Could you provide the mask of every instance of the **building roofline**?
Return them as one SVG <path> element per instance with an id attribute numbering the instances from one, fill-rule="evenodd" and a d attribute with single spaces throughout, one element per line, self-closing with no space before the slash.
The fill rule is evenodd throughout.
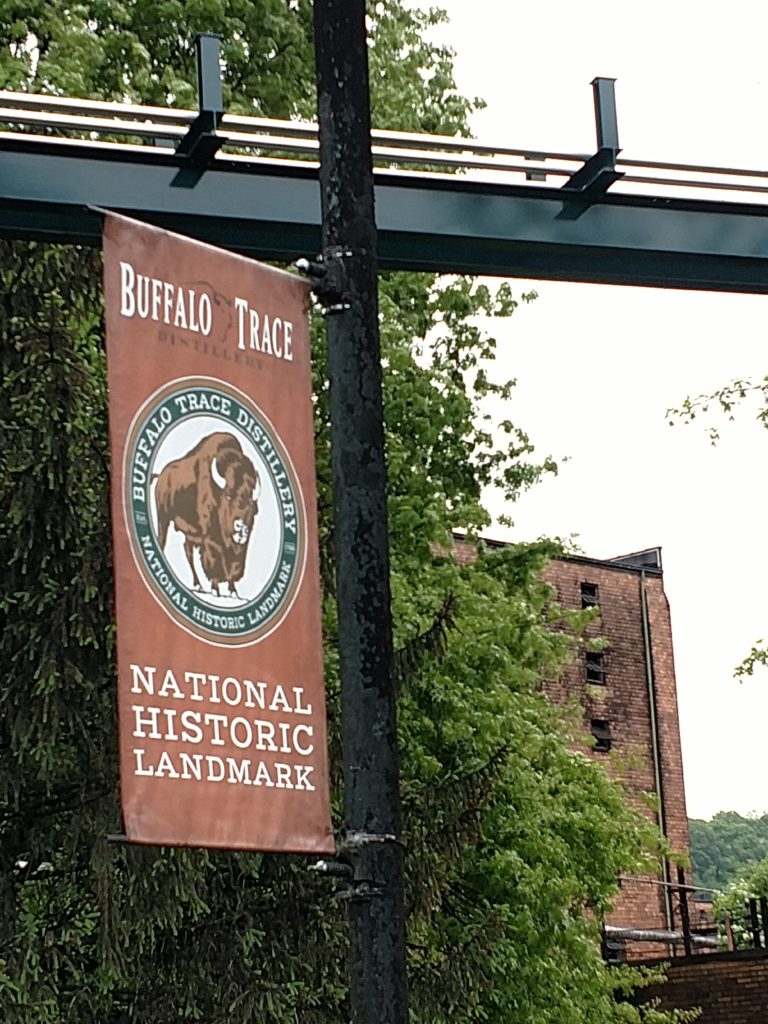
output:
<path id="1" fill-rule="evenodd" d="M 661 547 L 643 549 L 643 550 L 605 560 L 576 554 L 556 557 L 552 561 L 561 561 L 604 569 L 641 574 L 658 577 L 664 576 L 661 561 Z M 512 546 L 514 542 L 505 541 L 479 536 L 478 541 L 490 549 L 502 549 Z M 453 535 L 456 540 L 466 541 L 466 537 L 454 530 Z"/>
<path id="2" fill-rule="evenodd" d="M 583 564 L 603 569 L 635 573 L 639 575 L 643 573 L 650 576 L 663 577 L 663 571 L 661 567 L 650 565 L 642 565 L 626 562 L 619 558 L 607 560 L 602 560 L 586 556 L 572 555 L 567 555 L 552 560 Z"/>

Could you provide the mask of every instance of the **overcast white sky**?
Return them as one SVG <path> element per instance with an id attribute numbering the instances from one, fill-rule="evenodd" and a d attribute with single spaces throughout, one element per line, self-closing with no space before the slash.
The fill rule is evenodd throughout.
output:
<path id="1" fill-rule="evenodd" d="M 498 538 L 577 534 L 584 553 L 601 559 L 655 545 L 663 548 L 665 584 L 672 612 L 688 808 L 691 817 L 709 817 L 720 809 L 767 813 L 768 671 L 743 684 L 733 680 L 733 669 L 758 638 L 768 637 L 768 545 L 766 537 L 768 434 L 745 412 L 735 424 L 723 423 L 720 447 L 712 448 L 702 427 L 666 425 L 665 411 L 688 394 L 709 390 L 733 378 L 768 374 L 768 297 L 538 282 L 539 300 L 521 309 L 499 332 L 504 370 L 519 380 L 513 416 L 544 452 L 571 458 L 558 477 L 532 490 L 515 508 L 516 530 L 493 529 Z M 457 81 L 463 93 L 482 96 L 489 107 L 474 120 L 475 135 L 520 148 L 590 153 L 595 147 L 591 81 L 595 76 L 615 77 L 620 139 L 625 157 L 755 168 L 768 168 L 768 5 L 754 0 L 733 0 L 727 5 L 685 0 L 648 0 L 639 8 L 598 0 L 583 9 L 563 0 L 523 4 L 502 0 L 440 0 L 452 21 L 439 35 L 457 50 Z"/>

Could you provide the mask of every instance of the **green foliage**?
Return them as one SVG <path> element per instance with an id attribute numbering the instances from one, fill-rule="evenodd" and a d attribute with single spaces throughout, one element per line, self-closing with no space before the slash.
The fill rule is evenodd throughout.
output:
<path id="1" fill-rule="evenodd" d="M 0 51 L 0 88 L 107 100 L 192 108 L 196 107 L 194 35 L 198 32 L 221 33 L 225 106 L 230 112 L 269 117 L 315 119 L 315 91 L 310 0 L 97 0 L 64 6 L 54 0 L 0 0 L 0 23 L 9 46 Z M 483 104 L 468 100 L 457 93 L 453 79 L 451 50 L 426 42 L 429 28 L 445 20 L 444 12 L 412 10 L 404 2 L 370 4 L 369 27 L 371 42 L 370 71 L 373 121 L 390 129 L 468 135 L 467 114 Z"/>
<path id="2" fill-rule="evenodd" d="M 297 858 L 127 847 L 105 840 L 118 829 L 105 387 L 98 258 L 80 249 L 1 243 L 0 557 L 6 568 L 0 734 L 0 1006 L 6 1024 L 246 1024 L 335 1024 L 346 1016 L 344 903 Z M 512 398 L 512 382 L 495 382 L 492 370 L 495 343 L 473 324 L 474 315 L 509 316 L 516 304 L 507 285 L 495 293 L 463 277 L 444 283 L 424 275 L 391 275 L 380 283 L 390 492 L 393 606 L 398 654 L 400 735 L 407 866 L 411 982 L 414 1024 L 613 1024 L 665 1024 L 690 1018 L 640 1010 L 613 998 L 643 979 L 636 971 L 609 972 L 600 961 L 597 923 L 615 891 L 618 872 L 638 869 L 656 839 L 654 827 L 628 810 L 621 789 L 569 744 L 575 727 L 540 694 L 541 680 L 555 675 L 568 649 L 539 574 L 554 545 L 521 546 L 461 568 L 445 555 L 453 527 L 477 532 L 488 520 L 480 499 L 483 486 L 497 485 L 510 500 L 554 466 L 533 461 L 530 440 L 509 419 L 500 425 L 505 444 L 492 437 L 483 402 Z M 0 1 L 0 22 L 11 45 L 0 53 L 0 85 L 11 88 L 193 107 L 192 33 L 208 29 L 222 33 L 229 109 L 277 117 L 313 115 L 310 7 L 306 0 L 89 0 L 66 7 L 52 0 Z M 466 133 L 471 103 L 455 93 L 449 51 L 431 46 L 425 33 L 443 15 L 414 11 L 398 1 L 371 5 L 372 83 L 376 119 L 389 128 Z M 320 323 L 313 332 L 325 636 L 333 776 L 338 779 L 338 695 L 324 339 Z"/>
<path id="3" fill-rule="evenodd" d="M 710 821 L 693 819 L 689 821 L 695 883 L 705 888 L 723 890 L 751 863 L 768 858 L 768 815 L 757 817 L 745 817 L 735 812 L 718 812 Z"/>
<path id="4" fill-rule="evenodd" d="M 753 948 L 748 901 L 752 899 L 768 898 L 768 857 L 756 863 L 749 864 L 732 880 L 724 891 L 716 894 L 714 908 L 716 918 L 722 926 L 727 915 L 730 919 L 735 948 Z"/>
<path id="5" fill-rule="evenodd" d="M 467 117 L 472 110 L 481 109 L 485 104 L 477 98 L 470 101 L 457 92 L 453 76 L 453 53 L 449 48 L 427 42 L 431 28 L 448 20 L 445 12 L 435 8 L 424 11 L 399 2 L 394 3 L 380 1 L 369 3 L 369 30 L 372 41 L 369 72 L 372 101 L 373 126 L 404 131 L 469 136 Z"/>
<path id="6" fill-rule="evenodd" d="M 100 0 L 63 6 L 55 0 L 1 1 L 0 18 L 10 48 L 3 51 L 0 61 L 1 88 L 128 102 L 196 107 L 194 39 L 195 32 L 221 32 L 223 57 L 226 66 L 225 101 L 230 111 L 276 117 L 311 116 L 314 108 L 314 86 L 311 41 L 311 7 L 307 0 L 261 0 L 257 3 L 242 0 Z"/>
<path id="7" fill-rule="evenodd" d="M 708 394 L 686 397 L 679 407 L 668 409 L 666 415 L 671 426 L 678 420 L 688 424 L 700 417 L 711 416 L 713 410 L 720 419 L 723 415 L 731 422 L 735 419 L 736 409 L 740 404 L 750 401 L 758 407 L 754 417 L 768 430 L 768 376 L 761 380 L 755 381 L 736 379 L 724 386 Z M 712 445 L 716 445 L 720 438 L 719 428 L 717 422 L 708 424 L 707 431 Z"/>
<path id="8" fill-rule="evenodd" d="M 728 421 L 734 421 L 738 407 L 744 405 L 753 407 L 755 419 L 768 430 L 768 375 L 759 380 L 736 379 L 710 393 L 686 397 L 679 407 L 668 409 L 666 413 L 670 426 L 679 421 L 689 424 L 699 417 L 709 417 L 707 431 L 711 445 L 716 446 L 720 439 L 720 424 L 724 415 Z M 734 670 L 734 677 L 743 681 L 745 677 L 754 675 L 756 668 L 768 666 L 768 647 L 763 639 L 757 639 L 749 653 Z"/>
<path id="9" fill-rule="evenodd" d="M 759 638 L 752 646 L 750 652 L 735 669 L 734 674 L 735 678 L 742 679 L 747 676 L 752 676 L 758 667 L 764 667 L 768 665 L 768 650 L 765 645 L 765 641 Z"/>

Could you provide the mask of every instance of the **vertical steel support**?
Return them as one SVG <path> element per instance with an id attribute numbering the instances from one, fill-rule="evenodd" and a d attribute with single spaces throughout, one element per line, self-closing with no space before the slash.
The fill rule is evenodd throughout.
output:
<path id="1" fill-rule="evenodd" d="M 592 82 L 597 141 L 597 152 L 562 185 L 563 190 L 591 199 L 604 193 L 614 182 L 623 177 L 623 173 L 616 170 L 616 159 L 620 151 L 615 93 L 615 79 L 596 77 Z"/>
<path id="2" fill-rule="evenodd" d="M 354 868 L 348 902 L 351 1017 L 353 1024 L 407 1024 L 403 873 L 392 648 L 381 365 L 378 324 L 376 241 L 370 135 L 368 72 L 364 0 L 314 0 L 314 14 L 323 227 L 323 263 L 326 275 L 326 300 L 341 676 L 346 835 L 338 854 Z"/>
<path id="3" fill-rule="evenodd" d="M 686 884 L 685 869 L 678 864 L 677 873 L 679 902 L 684 943 L 685 955 L 688 957 L 692 956 L 695 952 L 692 941 L 690 918 L 688 899 L 688 888 Z"/>
<path id="4" fill-rule="evenodd" d="M 600 77 L 596 77 L 592 82 L 595 113 L 597 141 L 598 150 L 612 150 L 615 157 L 620 151 L 615 93 L 615 79 Z"/>
<path id="5" fill-rule="evenodd" d="M 185 158 L 198 169 L 198 173 L 189 174 L 188 168 L 173 182 L 176 186 L 193 187 L 199 179 L 201 170 L 208 166 L 226 139 L 216 134 L 223 115 L 223 100 L 220 61 L 220 35 L 201 33 L 196 36 L 196 52 L 199 114 L 176 149 L 177 155 Z"/>
<path id="6" fill-rule="evenodd" d="M 223 104 L 220 59 L 220 35 L 208 33 L 199 33 L 196 37 L 196 48 L 198 91 L 198 105 L 200 112 L 209 114 L 215 125 L 219 122 L 223 113 Z"/>

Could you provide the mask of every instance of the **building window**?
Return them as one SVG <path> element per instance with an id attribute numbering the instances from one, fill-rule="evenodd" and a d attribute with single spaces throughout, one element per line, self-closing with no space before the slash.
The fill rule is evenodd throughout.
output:
<path id="1" fill-rule="evenodd" d="M 597 583 L 583 582 L 580 584 L 581 594 L 581 605 L 582 609 L 594 607 L 599 604 L 599 591 Z"/>
<path id="2" fill-rule="evenodd" d="M 591 719 L 591 733 L 595 740 L 594 749 L 595 752 L 606 753 L 610 751 L 612 743 L 610 728 L 610 722 L 606 720 L 596 719 Z"/>
<path id="3" fill-rule="evenodd" d="M 607 672 L 604 652 L 589 651 L 585 653 L 585 661 L 586 681 L 593 684 L 606 685 L 606 680 Z"/>

